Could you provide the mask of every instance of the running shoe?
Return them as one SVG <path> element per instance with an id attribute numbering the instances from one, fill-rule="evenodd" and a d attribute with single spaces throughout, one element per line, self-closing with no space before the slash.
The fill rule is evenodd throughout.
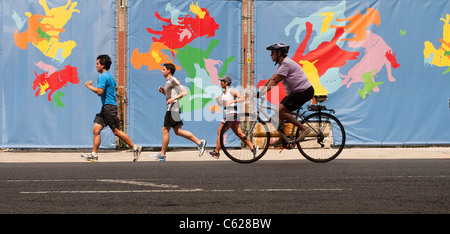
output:
<path id="1" fill-rule="evenodd" d="M 157 153 L 153 154 L 150 154 L 150 158 L 156 160 L 162 161 L 166 161 L 166 156 L 162 156 L 160 152 L 159 153 L 155 154 Z"/>
<path id="2" fill-rule="evenodd" d="M 301 141 L 311 132 L 311 128 L 309 127 L 307 127 L 307 129 L 303 131 L 302 130 L 299 136 L 296 140 L 297 143 Z"/>
<path id="3" fill-rule="evenodd" d="M 259 147 L 258 145 L 254 145 L 252 150 L 251 150 L 253 154 L 254 158 L 255 157 L 258 155 Z"/>
<path id="4" fill-rule="evenodd" d="M 142 151 L 142 146 L 138 145 L 136 150 L 133 150 L 133 162 L 139 161 L 138 160 Z"/>
<path id="5" fill-rule="evenodd" d="M 199 149 L 199 156 L 202 156 L 205 150 L 206 145 L 207 141 L 205 140 L 200 140 L 200 144 L 196 147 Z"/>
<path id="6" fill-rule="evenodd" d="M 80 156 L 84 158 L 88 161 L 93 162 L 98 162 L 98 156 L 95 156 L 91 153 L 87 154 L 84 154 Z"/>
<path id="7" fill-rule="evenodd" d="M 214 158 L 219 159 L 220 154 L 218 153 L 214 150 L 210 152 L 209 151 L 210 156 Z"/>

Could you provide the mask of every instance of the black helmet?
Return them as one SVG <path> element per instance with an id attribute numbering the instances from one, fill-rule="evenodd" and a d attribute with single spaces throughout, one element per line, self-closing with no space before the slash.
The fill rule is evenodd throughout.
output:
<path id="1" fill-rule="evenodd" d="M 274 50 L 281 51 L 287 53 L 289 52 L 289 46 L 282 43 L 276 43 L 266 48 L 268 50 Z"/>

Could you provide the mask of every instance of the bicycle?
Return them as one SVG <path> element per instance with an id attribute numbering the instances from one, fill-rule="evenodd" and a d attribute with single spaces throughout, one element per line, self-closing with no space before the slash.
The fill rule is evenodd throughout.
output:
<path id="1" fill-rule="evenodd" d="M 271 123 L 272 120 L 265 110 L 273 110 L 276 108 L 264 105 L 265 97 L 259 97 L 259 102 L 257 102 L 256 114 L 244 113 L 240 113 L 236 115 L 231 119 L 227 119 L 220 133 L 220 142 L 222 151 L 232 160 L 239 163 L 251 163 L 256 161 L 263 157 L 268 150 L 271 140 L 271 136 L 278 134 L 283 140 L 283 149 L 291 150 L 296 147 L 305 158 L 313 162 L 319 163 L 323 163 L 331 161 L 337 157 L 342 151 L 345 145 L 345 141 L 346 137 L 344 128 L 342 124 L 334 115 L 335 111 L 320 104 L 326 100 L 327 96 L 315 96 L 317 104 L 309 105 L 304 112 L 302 106 L 294 112 L 294 116 L 303 124 L 311 128 L 312 131 L 302 140 L 296 143 L 296 140 L 300 133 L 300 129 L 293 127 L 289 129 L 286 125 L 282 124 L 275 130 Z M 251 140 L 252 144 L 260 147 L 256 156 L 243 141 L 234 134 L 227 134 L 227 130 L 230 128 L 231 124 L 237 124 L 241 124 L 241 128 L 247 138 Z M 269 121 L 263 121 L 260 117 L 261 112 Z M 306 116 L 306 112 L 314 112 Z"/>

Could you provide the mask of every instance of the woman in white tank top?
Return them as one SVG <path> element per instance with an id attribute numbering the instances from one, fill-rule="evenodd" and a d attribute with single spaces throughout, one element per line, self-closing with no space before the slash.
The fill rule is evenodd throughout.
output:
<path id="1" fill-rule="evenodd" d="M 208 153 L 214 158 L 218 159 L 220 155 L 220 133 L 223 126 L 226 121 L 234 119 L 237 114 L 237 103 L 244 101 L 243 97 L 235 90 L 230 89 L 231 79 L 228 75 L 223 77 L 219 78 L 220 84 L 224 91 L 215 98 L 219 106 L 224 106 L 224 114 L 225 116 L 220 125 L 218 129 L 218 133 L 216 149 Z M 240 125 L 240 121 L 232 121 L 231 126 L 226 126 L 229 128 L 231 127 L 238 137 L 242 139 L 255 155 L 257 155 L 258 147 L 254 147 L 250 140 L 246 138 L 244 133 L 242 131 Z"/>
<path id="2" fill-rule="evenodd" d="M 225 117 L 235 115 L 237 114 L 237 102 L 239 102 L 244 101 L 240 95 L 236 91 L 232 89 L 228 86 L 226 86 L 225 91 L 218 96 L 219 100 L 216 99 L 220 106 L 223 106 L 224 108 Z M 235 98 L 239 96 L 239 100 Z"/>

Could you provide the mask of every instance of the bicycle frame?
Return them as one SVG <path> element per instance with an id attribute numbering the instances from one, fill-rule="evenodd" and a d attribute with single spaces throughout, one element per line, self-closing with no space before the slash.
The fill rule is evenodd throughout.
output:
<path id="1" fill-rule="evenodd" d="M 259 103 L 257 108 L 256 115 L 252 117 L 254 118 L 255 117 L 257 118 L 253 120 L 258 120 L 253 123 L 254 124 L 248 125 L 248 124 L 245 126 L 252 126 L 248 130 L 247 132 L 251 133 L 254 129 L 257 121 L 263 122 L 263 120 L 261 119 L 259 114 L 261 113 L 269 120 L 266 122 L 271 122 L 272 117 L 265 111 L 265 109 L 270 110 L 276 110 L 276 108 L 265 105 L 263 105 L 263 103 L 265 99 L 266 98 L 262 97 L 260 98 L 259 99 Z M 249 99 L 250 100 L 253 98 Z"/>
<path id="2" fill-rule="evenodd" d="M 303 116 L 304 116 L 306 112 L 309 111 L 321 113 L 323 111 L 328 111 L 334 114 L 336 112 L 332 109 L 327 109 L 325 106 L 321 105 L 316 105 L 312 106 L 309 106 L 307 111 L 304 111 L 300 114 L 302 107 L 298 108 L 293 114 L 297 119 L 300 118 L 301 122 L 305 123 L 309 127 L 316 133 L 318 134 L 317 130 L 313 127 L 306 121 L 305 120 Z M 256 120 L 262 122 L 272 122 L 272 120 L 273 116 L 271 116 L 264 110 L 275 110 L 278 108 L 265 105 L 264 104 L 265 98 L 264 96 L 259 98 L 259 101 L 256 113 Z M 278 128 L 276 129 L 285 142 L 289 142 L 292 140 L 287 138 L 290 136 L 291 138 L 295 136 L 295 132 L 296 128 L 294 127 L 293 127 L 290 134 L 287 136 L 282 130 Z M 249 132 L 253 132 L 254 127 L 256 126 L 256 121 L 255 123 L 250 125 L 252 127 L 247 131 Z M 263 121 L 260 117 L 260 113 L 262 113 L 264 117 L 265 117 L 269 120 L 267 121 Z M 248 124 L 245 126 L 249 126 Z"/>
<path id="3" fill-rule="evenodd" d="M 278 108 L 265 105 L 264 106 L 264 101 L 267 100 L 263 97 L 261 97 L 260 96 L 258 105 L 256 112 L 256 119 L 257 121 L 262 122 L 272 122 L 272 120 L 273 116 L 271 116 L 265 111 L 268 110 L 275 110 Z M 291 141 L 287 137 L 285 133 L 277 128 L 277 130 L 280 134 L 280 136 L 287 142 Z M 306 112 L 306 111 L 301 114 L 300 115 L 300 111 L 301 107 L 295 112 L 295 116 L 298 118 L 300 117 L 303 121 L 303 116 Z M 256 125 L 256 121 L 251 125 L 247 124 L 246 126 L 251 126 L 249 130 L 246 132 L 253 132 L 253 130 Z M 260 114 L 262 114 L 266 119 L 267 117 L 268 121 L 264 121 L 260 118 Z M 294 136 L 294 127 L 291 132 L 290 136 Z"/>

